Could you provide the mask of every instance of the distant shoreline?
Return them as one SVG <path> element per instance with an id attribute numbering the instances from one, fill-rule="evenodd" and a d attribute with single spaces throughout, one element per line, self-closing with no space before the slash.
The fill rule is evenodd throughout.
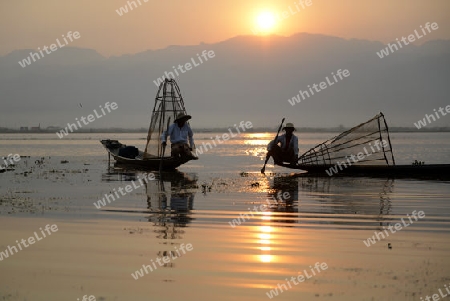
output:
<path id="1" fill-rule="evenodd" d="M 77 130 L 77 133 L 147 133 L 148 129 L 144 128 L 125 129 L 123 128 L 85 128 Z M 403 133 L 426 132 L 450 132 L 450 127 L 433 127 L 417 129 L 416 127 L 393 127 L 388 130 L 392 133 L 397 132 Z M 59 128 L 45 129 L 37 129 L 23 130 L 7 128 L 0 128 L 0 133 L 23 134 L 41 134 L 54 133 L 60 130 Z M 350 128 L 339 127 L 327 128 L 301 127 L 297 127 L 296 130 L 300 133 L 340 133 L 350 129 Z M 227 132 L 229 128 L 193 128 L 193 132 L 206 133 L 210 132 L 214 133 L 221 132 Z M 262 132 L 276 132 L 276 128 L 261 127 L 249 129 L 249 132 L 259 133 Z"/>

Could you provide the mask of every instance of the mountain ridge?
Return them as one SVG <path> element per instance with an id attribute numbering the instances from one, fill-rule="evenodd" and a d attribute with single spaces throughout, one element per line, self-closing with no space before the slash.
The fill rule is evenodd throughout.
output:
<path id="1" fill-rule="evenodd" d="M 3 111 L 10 113 L 0 121 L 0 126 L 16 127 L 42 124 L 63 126 L 77 117 L 84 116 L 107 101 L 118 103 L 119 109 L 110 116 L 97 121 L 95 127 L 144 127 L 148 122 L 157 88 L 154 82 L 175 67 L 189 62 L 204 50 L 213 50 L 216 56 L 174 79 L 179 83 L 189 113 L 195 115 L 193 120 L 200 127 L 224 127 L 242 120 L 250 120 L 257 126 L 264 127 L 276 123 L 283 116 L 304 127 L 333 127 L 341 124 L 351 126 L 372 117 L 376 112 L 383 111 L 395 126 L 411 126 L 425 115 L 442 106 L 448 105 L 449 88 L 446 81 L 450 76 L 450 40 L 432 40 L 419 45 L 409 45 L 381 59 L 376 54 L 387 45 L 377 41 L 344 38 L 306 33 L 298 33 L 289 37 L 275 36 L 237 36 L 217 43 L 192 45 L 173 45 L 165 48 L 118 56 L 105 57 L 91 48 L 63 47 L 22 69 L 17 60 L 31 50 L 16 50 L 0 58 L 0 87 Z M 349 69 L 350 75 L 347 79 L 329 87 L 293 106 L 287 101 L 313 84 L 319 84 L 339 69 Z M 450 126 L 450 119 L 442 118 L 432 126 Z"/>

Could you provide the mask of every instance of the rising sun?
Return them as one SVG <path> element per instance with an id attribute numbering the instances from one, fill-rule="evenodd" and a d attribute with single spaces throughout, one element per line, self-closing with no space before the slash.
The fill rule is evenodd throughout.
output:
<path id="1" fill-rule="evenodd" d="M 256 21 L 258 27 L 260 31 L 267 33 L 273 30 L 276 22 L 274 14 L 266 11 L 261 13 L 257 16 Z"/>

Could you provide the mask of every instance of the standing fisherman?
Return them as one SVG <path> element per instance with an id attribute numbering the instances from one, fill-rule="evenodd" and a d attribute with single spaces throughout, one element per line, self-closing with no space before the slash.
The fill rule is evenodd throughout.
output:
<path id="1" fill-rule="evenodd" d="M 172 157 L 176 157 L 187 158 L 196 160 L 199 158 L 192 154 L 192 150 L 194 146 L 193 133 L 187 121 L 187 120 L 191 119 L 191 115 L 185 115 L 184 113 L 180 113 L 174 121 L 174 122 L 161 136 L 162 142 L 162 146 L 165 147 L 167 143 L 167 136 L 170 136 L 171 146 L 171 153 Z M 187 143 L 189 138 L 189 144 Z"/>

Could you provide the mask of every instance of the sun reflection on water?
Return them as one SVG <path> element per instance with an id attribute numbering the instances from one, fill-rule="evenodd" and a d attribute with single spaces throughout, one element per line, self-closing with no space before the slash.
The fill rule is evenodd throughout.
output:
<path id="1" fill-rule="evenodd" d="M 258 260 L 263 263 L 270 263 L 274 261 L 275 257 L 270 254 L 272 241 L 274 236 L 273 229 L 270 223 L 272 219 L 272 212 L 262 212 L 261 218 L 262 224 L 261 226 L 258 226 L 258 234 L 260 246 L 259 248 L 262 253 L 258 256 Z"/>
<path id="2" fill-rule="evenodd" d="M 255 133 L 253 134 L 249 134 L 245 135 L 244 145 L 248 145 L 263 146 L 267 145 L 271 140 L 271 138 L 272 134 L 266 133 Z"/>

